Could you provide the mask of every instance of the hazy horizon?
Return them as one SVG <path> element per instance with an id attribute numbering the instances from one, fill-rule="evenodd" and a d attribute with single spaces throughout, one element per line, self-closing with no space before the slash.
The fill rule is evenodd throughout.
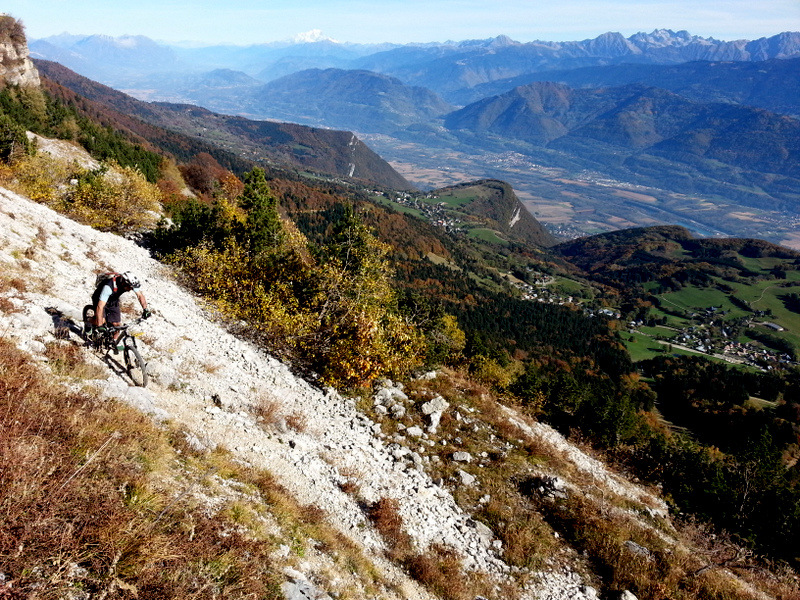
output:
<path id="1" fill-rule="evenodd" d="M 75 3 L 64 0 L 11 0 L 4 3 L 4 11 L 23 22 L 30 40 L 66 34 L 80 36 L 102 34 L 115 37 L 140 35 L 171 44 L 214 45 L 222 44 L 243 45 L 288 41 L 297 36 L 311 33 L 345 43 L 429 43 L 453 40 L 485 39 L 506 35 L 517 41 L 576 41 L 595 38 L 609 31 L 618 32 L 627 37 L 640 32 L 649 33 L 656 29 L 686 30 L 693 35 L 727 41 L 769 37 L 785 31 L 800 31 L 800 3 L 796 0 L 772 0 L 767 4 L 738 0 L 699 3 L 693 0 L 666 0 L 659 2 L 641 2 L 633 0 L 572 0 L 556 5 L 540 0 L 497 0 L 488 3 L 483 0 L 382 0 L 370 4 L 362 0 L 310 0 L 301 6 L 286 0 L 261 1 L 254 0 L 238 1 L 223 7 L 209 0 L 173 0 L 129 2 L 91 0 Z"/>

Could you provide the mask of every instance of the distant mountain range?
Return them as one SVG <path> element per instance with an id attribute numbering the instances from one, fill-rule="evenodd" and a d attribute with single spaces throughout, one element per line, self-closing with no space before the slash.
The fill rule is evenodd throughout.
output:
<path id="1" fill-rule="evenodd" d="M 148 141 L 154 146 L 188 158 L 200 151 L 215 154 L 215 148 L 256 163 L 266 160 L 279 166 L 312 171 L 371 183 L 388 188 L 406 190 L 413 187 L 389 165 L 349 131 L 312 128 L 296 124 L 249 120 L 241 117 L 222 115 L 191 105 L 146 103 L 79 75 L 56 63 L 36 59 L 36 67 L 44 77 L 44 84 L 56 95 L 62 95 L 65 88 L 97 104 L 103 112 L 110 113 L 116 127 L 121 127 Z"/>
<path id="2" fill-rule="evenodd" d="M 328 40 L 314 42 L 190 48 L 160 44 L 141 36 L 114 38 L 106 36 L 59 36 L 30 41 L 31 57 L 56 61 L 88 77 L 119 89 L 144 89 L 150 76 L 164 82 L 166 73 L 200 73 L 221 69 L 241 71 L 263 82 L 311 68 L 330 68 L 367 70 L 396 77 L 408 85 L 427 87 L 455 104 L 462 90 L 493 81 L 543 71 L 629 63 L 652 64 L 676 64 L 691 61 L 759 61 L 800 57 L 800 33 L 788 32 L 756 40 L 723 41 L 663 29 L 647 34 L 641 33 L 625 38 L 621 34 L 609 32 L 589 40 L 566 42 L 540 41 L 521 43 L 504 36 L 488 39 L 436 44 L 376 45 L 341 44 Z"/>
<path id="3" fill-rule="evenodd" d="M 722 41 L 667 29 L 629 36 L 609 33 L 584 41 L 520 43 L 503 36 L 485 40 L 397 46 L 346 45 L 327 40 L 242 47 L 183 48 L 158 44 L 146 38 L 60 37 L 30 42 L 33 55 L 50 55 L 63 64 L 144 100 L 158 100 L 157 116 L 142 116 L 161 126 L 182 127 L 181 132 L 244 148 L 254 156 L 278 139 L 295 139 L 296 132 L 266 120 L 286 121 L 316 127 L 315 142 L 283 143 L 279 155 L 305 165 L 322 164 L 310 147 L 325 147 L 324 128 L 344 129 L 381 138 L 381 146 L 391 160 L 403 165 L 423 165 L 427 172 L 463 172 L 464 179 L 509 177 L 516 189 L 515 173 L 522 173 L 526 198 L 536 199 L 542 189 L 530 181 L 532 169 L 497 171 L 497 156 L 511 153 L 536 166 L 562 169 L 565 174 L 602 184 L 603 179 L 696 197 L 724 205 L 764 228 L 758 235 L 776 235 L 768 223 L 779 223 L 781 232 L 800 209 L 800 33 L 788 32 L 757 40 Z M 636 205 L 637 225 L 664 221 L 658 203 Z M 326 172 L 348 173 L 352 163 L 323 151 Z M 624 193 L 611 221 L 631 223 Z M 469 173 L 448 160 L 457 153 L 470 156 Z M 670 218 L 682 214 L 675 199 L 670 200 Z M 383 183 L 394 181 L 389 174 L 365 176 Z M 205 119 L 214 124 L 214 132 L 202 131 Z M 767 216 L 750 215 L 750 209 L 771 212 Z M 213 118 L 188 103 L 216 112 Z"/>
<path id="4" fill-rule="evenodd" d="M 519 43 L 502 36 L 489 41 L 429 48 L 396 49 L 363 58 L 356 62 L 357 67 L 390 74 L 410 85 L 427 87 L 442 95 L 447 101 L 456 102 L 460 91 L 488 82 L 536 72 L 627 63 L 658 64 L 674 64 L 695 60 L 718 61 L 761 61 L 773 58 L 790 58 L 800 56 L 800 33 L 785 33 L 762 40 L 726 42 L 690 35 L 684 31 L 676 33 L 668 30 L 659 30 L 649 34 L 638 34 L 625 39 L 620 33 L 606 33 L 594 39 L 577 42 L 541 42 Z"/>
<path id="5" fill-rule="evenodd" d="M 621 87 L 576 90 L 557 83 L 537 82 L 470 105 L 446 116 L 445 126 L 465 142 L 481 148 L 516 148 L 520 151 L 535 154 L 538 147 L 558 151 L 570 160 L 622 177 L 681 192 L 719 195 L 751 206 L 800 212 L 800 121 L 759 109 L 727 103 L 708 103 L 694 102 L 669 91 L 635 84 Z"/>
<path id="6" fill-rule="evenodd" d="M 310 69 L 281 78 L 251 91 L 251 102 L 248 106 L 254 114 L 282 120 L 298 120 L 303 123 L 345 128 L 380 133 L 390 133 L 415 123 L 427 122 L 452 111 L 454 107 L 426 88 L 408 86 L 395 78 L 369 71 L 332 69 Z"/>
<path id="7" fill-rule="evenodd" d="M 800 58 L 786 58 L 755 62 L 735 61 L 695 61 L 674 65 L 628 64 L 531 73 L 507 79 L 501 79 L 469 88 L 451 96 L 451 100 L 457 104 L 466 105 L 484 98 L 501 94 L 516 87 L 539 81 L 549 81 L 562 83 L 575 88 L 592 88 L 621 86 L 633 83 L 639 83 L 672 91 L 692 100 L 704 102 L 729 102 L 763 108 L 774 112 L 800 117 Z"/>

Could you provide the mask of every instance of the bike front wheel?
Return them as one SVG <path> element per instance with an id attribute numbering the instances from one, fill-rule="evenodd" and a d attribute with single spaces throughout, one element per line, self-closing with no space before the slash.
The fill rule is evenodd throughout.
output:
<path id="1" fill-rule="evenodd" d="M 136 347 L 126 345 L 124 349 L 124 359 L 127 373 L 135 385 L 139 387 L 145 387 L 148 382 L 148 375 L 146 369 L 146 364 L 142 358 Z"/>

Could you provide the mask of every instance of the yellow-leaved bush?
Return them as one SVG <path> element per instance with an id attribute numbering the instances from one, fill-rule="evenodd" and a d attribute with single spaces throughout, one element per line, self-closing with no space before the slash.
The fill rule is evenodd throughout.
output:
<path id="1" fill-rule="evenodd" d="M 4 183 L 35 201 L 46 204 L 76 220 L 101 230 L 121 233 L 152 228 L 159 219 L 161 192 L 157 186 L 148 182 L 141 172 L 130 167 L 123 168 L 113 163 L 94 170 L 81 167 L 76 163 L 57 159 L 45 153 L 29 156 L 24 156 L 3 170 Z"/>
<path id="2" fill-rule="evenodd" d="M 312 255 L 306 237 L 289 221 L 281 221 L 280 243 L 268 249 L 255 252 L 232 234 L 215 247 L 208 241 L 173 252 L 170 259 L 189 274 L 191 284 L 199 291 L 211 297 L 224 313 L 232 317 L 245 320 L 254 334 L 274 350 L 283 351 L 316 371 L 323 383 L 337 387 L 354 387 L 367 384 L 380 375 L 396 374 L 420 365 L 425 349 L 423 334 L 396 310 L 396 300 L 386 255 L 390 248 L 377 240 L 352 214 L 334 243 Z M 234 206 L 226 204 L 215 213 L 219 230 L 236 230 L 226 219 L 241 221 L 241 216 Z"/>

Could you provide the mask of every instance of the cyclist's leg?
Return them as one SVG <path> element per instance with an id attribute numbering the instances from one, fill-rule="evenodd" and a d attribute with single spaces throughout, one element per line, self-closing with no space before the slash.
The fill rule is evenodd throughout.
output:
<path id="1" fill-rule="evenodd" d="M 121 310 L 118 302 L 113 302 L 105 305 L 105 319 L 107 324 L 111 326 L 118 327 L 121 325 L 122 319 Z M 116 340 L 119 336 L 121 332 L 117 331 L 114 334 L 114 340 Z"/>

